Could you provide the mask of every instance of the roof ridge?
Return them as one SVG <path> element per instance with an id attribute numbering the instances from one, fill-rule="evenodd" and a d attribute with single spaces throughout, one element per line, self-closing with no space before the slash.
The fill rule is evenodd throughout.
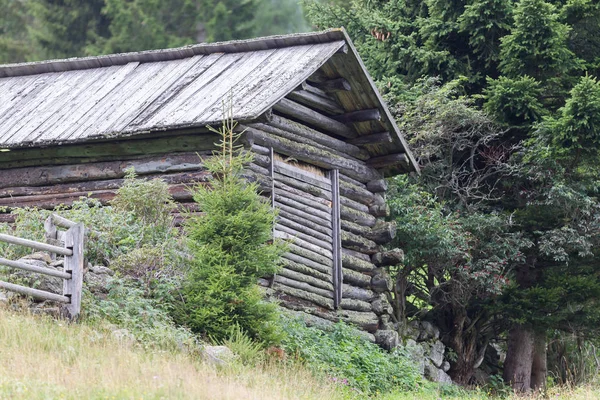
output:
<path id="1" fill-rule="evenodd" d="M 196 55 L 219 53 L 234 53 L 264 50 L 295 46 L 324 43 L 333 41 L 346 40 L 344 28 L 334 28 L 325 31 L 273 36 L 243 40 L 238 40 L 223 42 L 195 44 L 177 48 L 152 50 L 96 56 L 85 57 L 0 65 L 0 78 L 7 77 L 33 75 L 45 73 L 87 69 L 123 65 L 132 62 L 137 62 L 141 63 L 167 61 L 192 57 Z"/>

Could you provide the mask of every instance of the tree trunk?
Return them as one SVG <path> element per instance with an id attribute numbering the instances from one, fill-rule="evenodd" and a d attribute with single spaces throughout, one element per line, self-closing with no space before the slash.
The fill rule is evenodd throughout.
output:
<path id="1" fill-rule="evenodd" d="M 464 386 L 469 384 L 475 372 L 475 366 L 478 356 L 477 341 L 479 332 L 476 326 L 467 315 L 467 312 L 459 304 L 453 311 L 453 326 L 450 340 L 451 348 L 455 351 L 457 358 L 449 373 L 453 381 Z"/>
<path id="2" fill-rule="evenodd" d="M 535 391 L 543 391 L 545 388 L 547 372 L 547 351 L 546 334 L 536 332 L 534 338 L 531 379 L 531 388 Z"/>
<path id="3" fill-rule="evenodd" d="M 531 382 L 533 358 L 534 336 L 534 332 L 530 326 L 517 325 L 509 331 L 508 338 L 508 345 L 503 377 L 505 382 L 509 383 L 516 392 L 525 392 L 531 390 Z"/>

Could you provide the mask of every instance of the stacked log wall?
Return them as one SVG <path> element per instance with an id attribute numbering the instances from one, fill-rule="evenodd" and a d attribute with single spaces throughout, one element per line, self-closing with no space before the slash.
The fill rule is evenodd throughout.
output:
<path id="1" fill-rule="evenodd" d="M 381 172 L 369 164 L 370 156 L 364 146 L 349 143 L 347 138 L 355 138 L 354 142 L 361 143 L 356 133 L 349 124 L 331 124 L 332 118 L 314 107 L 304 106 L 294 100 L 299 99 L 297 90 L 275 107 L 273 114 L 267 122 L 248 123 L 240 127 L 246 131 L 245 139 L 249 149 L 256 154 L 254 165 L 250 167 L 255 179 L 265 188 L 286 184 L 279 181 L 272 182 L 270 174 L 270 148 L 277 154 L 321 168 L 326 171 L 339 170 L 339 178 L 342 257 L 342 300 L 336 309 L 330 293 L 333 289 L 333 271 L 329 268 L 317 270 L 324 262 L 316 263 L 301 254 L 303 250 L 310 254 L 309 246 L 293 245 L 300 248 L 291 252 L 295 261 L 285 259 L 284 270 L 274 282 L 265 280 L 263 284 L 271 287 L 284 307 L 306 312 L 331 321 L 341 320 L 357 325 L 368 332 L 373 333 L 380 329 L 390 329 L 391 306 L 383 293 L 390 287 L 377 261 L 381 259 L 384 251 L 382 246 L 392 240 L 396 230 L 394 225 L 384 221 L 389 214 L 384 195 L 387 186 Z M 312 224 L 307 217 L 290 230 L 288 235 L 308 239 L 299 234 L 302 225 Z M 332 112 L 344 112 L 332 99 L 324 105 Z M 306 186 L 305 190 L 312 190 L 315 196 L 319 197 L 319 188 Z M 322 240 L 318 233 L 310 232 L 316 240 Z M 301 89 L 300 94 L 306 95 L 305 90 Z"/>

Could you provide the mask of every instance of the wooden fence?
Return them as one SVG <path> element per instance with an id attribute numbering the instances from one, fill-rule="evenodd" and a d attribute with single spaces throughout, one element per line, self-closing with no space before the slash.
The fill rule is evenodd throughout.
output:
<path id="1" fill-rule="evenodd" d="M 66 317 L 74 319 L 80 314 L 83 278 L 84 260 L 84 243 L 85 229 L 83 224 L 78 224 L 54 214 L 45 222 L 46 238 L 51 244 L 38 242 L 0 233 L 0 241 L 11 244 L 24 246 L 41 251 L 46 251 L 54 255 L 64 255 L 64 266 L 63 271 L 32 265 L 27 263 L 0 258 L 0 265 L 46 275 L 63 279 L 63 291 L 62 295 L 19 285 L 0 281 L 0 288 L 39 299 L 55 301 L 65 304 Z M 57 228 L 65 228 L 67 231 L 61 231 Z"/>

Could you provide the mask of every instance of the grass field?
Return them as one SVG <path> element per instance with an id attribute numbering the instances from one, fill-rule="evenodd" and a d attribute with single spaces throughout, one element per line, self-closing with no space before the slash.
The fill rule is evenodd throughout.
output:
<path id="1" fill-rule="evenodd" d="M 147 351 L 129 341 L 114 338 L 110 330 L 84 325 L 71 325 L 43 317 L 19 314 L 0 309 L 0 399 L 7 399 L 314 399 L 318 400 L 359 399 L 364 397 L 328 381 L 316 379 L 306 369 L 294 364 L 268 363 L 258 367 L 249 367 L 237 364 L 218 370 L 201 362 L 198 357 L 185 353 Z M 432 384 L 408 393 L 394 393 L 379 397 L 386 400 L 458 398 L 465 399 L 490 399 L 483 391 L 446 393 Z M 600 399 L 600 391 L 591 387 L 551 392 L 544 398 L 559 399 Z"/>

